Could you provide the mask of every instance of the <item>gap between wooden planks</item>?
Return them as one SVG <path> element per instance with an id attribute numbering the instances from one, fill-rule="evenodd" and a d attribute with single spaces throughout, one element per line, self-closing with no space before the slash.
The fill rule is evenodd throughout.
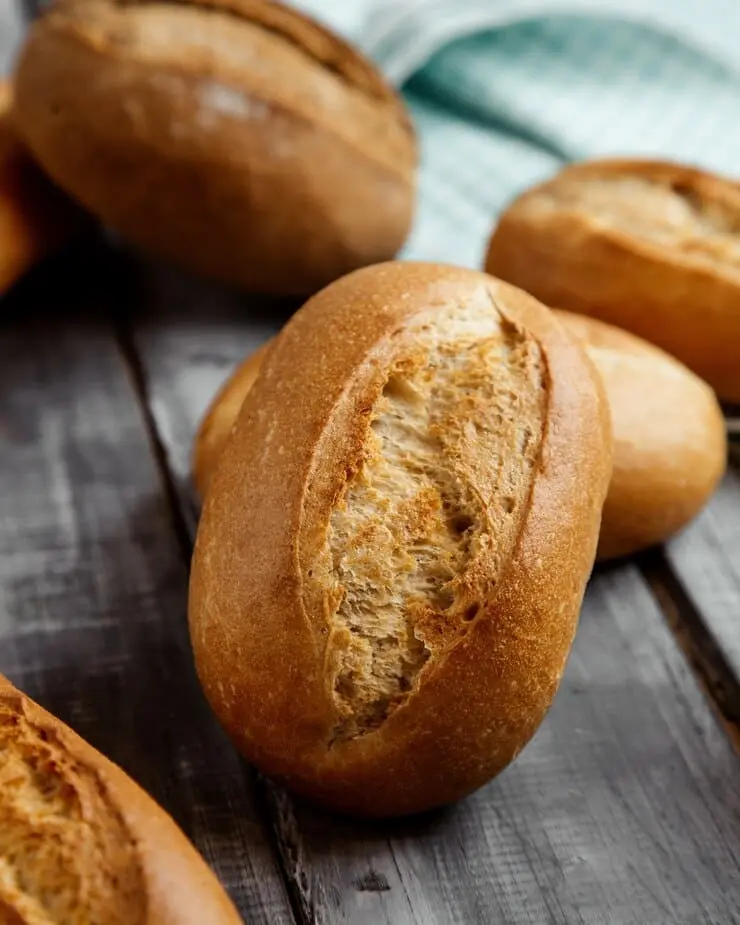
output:
<path id="1" fill-rule="evenodd" d="M 260 811 L 234 752 L 213 720 L 195 679 L 185 621 L 187 569 L 169 524 L 169 506 L 161 491 L 161 474 L 151 454 L 142 412 L 115 339 L 110 318 L 114 295 L 123 284 L 106 252 L 92 251 L 46 265 L 2 301 L 0 344 L 0 617 L 0 671 L 125 768 L 170 811 L 214 867 L 248 921 L 267 921 L 285 925 L 294 921 L 274 852 L 265 836 Z"/>
<path id="2" fill-rule="evenodd" d="M 538 922 L 632 922 L 737 921 L 730 897 L 740 886 L 735 856 L 739 847 L 740 795 L 733 784 L 739 767 L 737 755 L 718 727 L 648 587 L 634 565 L 599 570 L 589 590 L 573 655 L 554 709 L 533 742 L 503 776 L 456 808 L 408 822 L 368 825 L 330 818 L 264 782 L 263 789 L 295 910 L 305 922 L 399 923 Z M 139 314 L 127 319 L 122 336 L 150 414 L 152 433 L 190 542 L 197 518 L 197 504 L 188 479 L 193 430 L 210 397 L 234 365 L 280 326 L 294 306 L 286 303 L 261 303 L 148 264 L 143 272 Z M 668 589 L 677 613 L 685 613 L 685 601 L 676 601 Z M 725 574 L 726 587 L 736 588 L 732 574 Z"/>

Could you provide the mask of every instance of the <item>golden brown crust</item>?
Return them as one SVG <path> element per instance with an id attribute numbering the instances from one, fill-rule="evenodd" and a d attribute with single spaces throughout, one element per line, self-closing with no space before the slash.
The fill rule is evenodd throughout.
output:
<path id="1" fill-rule="evenodd" d="M 4 291 L 33 266 L 80 230 L 84 223 L 81 213 L 41 172 L 18 140 L 12 116 L 13 92 L 10 82 L 0 80 L 0 294 Z"/>
<path id="2" fill-rule="evenodd" d="M 567 167 L 553 179 L 523 194 L 504 212 L 492 236 L 486 260 L 487 270 L 524 288 L 549 305 L 596 317 L 633 332 L 667 350 L 713 386 L 722 399 L 740 401 L 740 187 L 730 180 L 671 163 L 623 160 L 592 161 Z M 584 190 L 599 198 L 585 205 Z"/>
<path id="3" fill-rule="evenodd" d="M 274 2 L 266 3 L 262 0 L 163 0 L 162 6 L 189 6 L 232 16 L 238 21 L 254 22 L 267 31 L 272 32 L 295 46 L 326 69 L 337 74 L 347 83 L 396 110 L 399 117 L 411 129 L 408 114 L 401 100 L 374 65 L 339 36 L 327 30 L 314 20 L 296 9 Z M 78 16 L 84 28 L 90 25 L 89 0 L 65 0 L 64 7 L 59 1 L 56 8 L 64 10 L 65 16 L 74 21 Z M 175 54 L 172 58 L 172 64 L 191 70 L 205 64 L 204 60 L 184 61 Z M 150 4 L 155 0 L 117 0 L 118 7 L 135 7 Z M 124 47 L 131 36 L 119 33 L 107 36 L 115 46 Z M 103 29 L 106 13 L 102 4 L 92 16 L 103 17 Z M 207 67 L 203 75 L 211 76 Z"/>
<path id="4" fill-rule="evenodd" d="M 614 442 L 614 468 L 602 518 L 598 555 L 601 560 L 629 554 L 665 541 L 689 522 L 704 505 L 717 486 L 726 468 L 727 442 L 724 419 L 712 389 L 671 356 L 632 334 L 586 316 L 557 311 L 558 318 L 588 346 L 590 355 L 603 380 L 610 405 Z"/>
<path id="5" fill-rule="evenodd" d="M 454 800 L 483 784 L 514 757 L 538 727 L 558 685 L 573 636 L 582 594 L 594 557 L 600 513 L 611 466 L 608 414 L 598 378 L 583 352 L 546 309 L 525 294 L 480 273 L 430 264 L 390 263 L 349 274 L 310 300 L 279 334 L 243 407 L 210 485 L 198 533 L 191 578 L 190 625 L 197 667 L 207 696 L 236 745 L 261 768 L 308 796 L 348 812 L 379 816 L 412 812 Z M 312 577 L 331 512 L 337 510 L 367 435 L 368 415 L 392 367 L 394 351 L 425 314 L 461 309 L 489 298 L 505 325 L 530 341 L 545 365 L 545 419 L 536 468 L 526 489 L 526 509 L 510 556 L 495 565 L 496 543 L 477 559 L 466 590 L 478 592 L 480 609 L 449 644 L 433 652 L 402 701 L 373 732 L 331 742 L 339 714 L 331 686 L 330 615 Z M 470 436 L 469 458 L 485 477 L 486 464 L 475 436 Z M 495 506 L 503 499 L 499 488 L 483 504 Z"/>
<path id="6" fill-rule="evenodd" d="M 170 817 L 119 768 L 0 676 L 0 773 L 0 817 L 3 821 L 0 846 L 0 919 L 22 925 L 46 925 L 50 922 L 101 922 L 134 925 L 201 925 L 204 921 L 236 925 L 241 920 L 210 870 Z"/>
<path id="7" fill-rule="evenodd" d="M 716 398 L 710 387 L 667 353 L 628 332 L 583 315 L 557 310 L 555 316 L 589 347 L 589 353 L 604 382 L 611 412 L 614 444 L 613 473 L 603 511 L 597 558 L 603 560 L 628 555 L 665 541 L 693 519 L 712 494 L 725 471 L 727 452 L 726 426 Z M 199 429 L 194 448 L 193 477 L 201 499 L 243 403 L 259 373 L 269 343 L 245 359 L 214 398 Z"/>
<path id="8" fill-rule="evenodd" d="M 238 368 L 227 380 L 212 401 L 200 424 L 194 443 L 192 466 L 194 484 L 200 497 L 204 499 L 209 481 L 236 419 L 244 399 L 255 382 L 268 347 L 269 343 L 259 348 L 242 362 Z"/>
<path id="9" fill-rule="evenodd" d="M 31 30 L 17 73 L 19 124 L 26 142 L 49 174 L 98 216 L 141 246 L 200 271 L 264 292 L 307 293 L 355 267 L 392 257 L 403 242 L 411 222 L 417 145 L 403 104 L 370 63 L 322 27 L 288 8 L 263 0 L 204 0 L 176 3 L 116 2 L 112 0 L 60 0 Z"/>

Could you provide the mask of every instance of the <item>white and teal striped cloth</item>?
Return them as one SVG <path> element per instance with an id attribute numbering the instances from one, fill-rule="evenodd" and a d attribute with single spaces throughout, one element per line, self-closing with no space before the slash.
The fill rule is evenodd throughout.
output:
<path id="1" fill-rule="evenodd" d="M 478 266 L 494 216 L 520 190 L 555 171 L 564 161 L 602 155 L 645 155 L 679 159 L 740 178 L 740 0 L 292 0 L 358 44 L 404 92 L 416 122 L 423 150 L 418 219 L 403 256 Z"/>

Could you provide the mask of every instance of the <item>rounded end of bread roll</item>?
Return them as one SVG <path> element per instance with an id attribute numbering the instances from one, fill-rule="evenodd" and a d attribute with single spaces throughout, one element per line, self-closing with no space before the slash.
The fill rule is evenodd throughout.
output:
<path id="1" fill-rule="evenodd" d="M 16 68 L 17 122 L 25 142 L 49 175 L 92 213 L 140 247 L 199 272 L 261 293 L 307 295 L 351 269 L 393 257 L 407 236 L 413 213 L 417 151 L 414 131 L 403 101 L 369 60 L 311 19 L 270 0 L 243 0 L 235 4 L 198 0 L 175 4 L 60 0 L 34 22 Z"/>
<path id="2" fill-rule="evenodd" d="M 583 341 L 604 383 L 610 406 L 614 443 L 614 464 L 612 478 L 603 512 L 598 558 L 603 560 L 627 555 L 666 541 L 697 515 L 716 488 L 726 468 L 727 440 L 724 418 L 713 390 L 681 363 L 653 345 L 625 331 L 592 318 L 556 310 L 559 320 Z"/>
<path id="3" fill-rule="evenodd" d="M 205 497 L 209 481 L 236 420 L 243 401 L 255 382 L 269 345 L 266 343 L 248 356 L 230 376 L 211 402 L 198 428 L 193 448 L 192 467 L 193 481 L 198 495 L 201 499 Z"/>
<path id="4" fill-rule="evenodd" d="M 610 430 L 603 388 L 585 353 L 546 309 L 529 296 L 484 274 L 434 264 L 384 264 L 348 275 L 309 300 L 277 336 L 243 405 L 208 489 L 194 553 L 189 618 L 196 665 L 207 697 L 237 747 L 261 769 L 306 796 L 338 810 L 368 816 L 403 815 L 454 801 L 485 783 L 516 756 L 540 725 L 561 679 L 595 553 L 600 516 L 611 468 Z"/>
<path id="5" fill-rule="evenodd" d="M 5 923 L 36 923 L 103 922 L 107 925 L 148 925 L 154 923 L 237 925 L 242 920 L 207 865 L 168 815 L 123 772 L 68 728 L 0 676 L 0 920 Z"/>

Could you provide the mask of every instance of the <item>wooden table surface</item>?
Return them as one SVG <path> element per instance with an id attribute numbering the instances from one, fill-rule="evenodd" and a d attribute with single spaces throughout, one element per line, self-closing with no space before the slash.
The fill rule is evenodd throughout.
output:
<path id="1" fill-rule="evenodd" d="M 668 546 L 593 575 L 569 667 L 554 706 L 532 743 L 498 779 L 456 807 L 401 822 L 366 824 L 335 818 L 304 805 L 264 779 L 236 756 L 206 706 L 194 675 L 186 627 L 187 570 L 198 511 L 188 472 L 193 430 L 210 396 L 238 360 L 278 328 L 295 306 L 261 303 L 149 262 L 95 239 L 40 268 L 2 300 L 0 353 L 0 671 L 121 765 L 168 809 L 209 860 L 249 923 L 326 923 L 450 925 L 454 923 L 584 923 L 588 925 L 683 925 L 740 922 L 740 583 L 740 464 L 732 462 L 721 488 L 698 520 Z M 9 0 L 0 0 L 0 67 L 8 65 L 21 20 Z"/>

